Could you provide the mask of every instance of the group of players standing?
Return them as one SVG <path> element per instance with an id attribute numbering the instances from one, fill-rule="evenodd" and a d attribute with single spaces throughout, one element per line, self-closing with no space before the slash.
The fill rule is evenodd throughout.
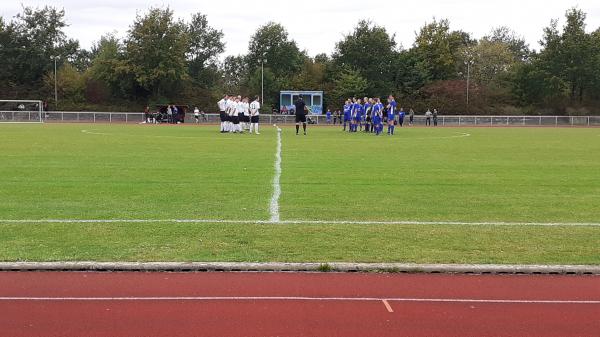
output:
<path id="1" fill-rule="evenodd" d="M 387 100 L 386 106 L 382 103 L 380 98 L 371 98 L 365 97 L 364 100 L 354 98 L 346 100 L 343 110 L 343 130 L 346 131 L 348 126 L 348 132 L 357 132 L 364 127 L 365 131 L 374 133 L 379 136 L 383 133 L 384 123 L 388 124 L 387 135 L 394 135 L 396 123 L 396 115 L 398 114 L 400 120 L 404 119 L 405 113 L 403 110 L 397 111 L 397 103 L 391 94 Z"/>
<path id="2" fill-rule="evenodd" d="M 250 102 L 248 97 L 226 95 L 217 103 L 220 113 L 220 133 L 243 133 L 248 130 L 250 134 L 254 133 L 259 134 L 259 111 L 260 109 L 259 96 L 255 97 L 254 101 Z"/>

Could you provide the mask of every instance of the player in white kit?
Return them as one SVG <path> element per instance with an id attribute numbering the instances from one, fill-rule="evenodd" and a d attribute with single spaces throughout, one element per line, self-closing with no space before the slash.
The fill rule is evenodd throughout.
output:
<path id="1" fill-rule="evenodd" d="M 259 111 L 260 109 L 259 96 L 256 96 L 254 101 L 251 103 L 249 108 L 250 112 L 251 123 L 250 124 L 250 132 L 251 134 L 254 130 L 257 135 L 261 134 L 259 132 Z"/>

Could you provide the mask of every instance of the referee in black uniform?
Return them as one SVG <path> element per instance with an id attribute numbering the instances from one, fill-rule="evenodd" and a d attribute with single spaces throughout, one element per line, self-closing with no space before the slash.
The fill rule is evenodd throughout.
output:
<path id="1" fill-rule="evenodd" d="M 307 108 L 305 103 L 303 100 L 302 96 L 299 96 L 296 102 L 294 103 L 295 107 L 296 132 L 298 136 L 300 123 L 302 123 L 303 127 L 304 135 L 307 135 L 306 130 L 307 126 L 306 119 Z"/>

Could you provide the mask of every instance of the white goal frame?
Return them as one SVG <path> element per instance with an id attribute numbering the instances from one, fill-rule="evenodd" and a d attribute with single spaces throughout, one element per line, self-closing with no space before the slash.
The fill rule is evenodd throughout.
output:
<path id="1" fill-rule="evenodd" d="M 43 101 L 39 100 L 4 100 L 0 99 L 0 124 L 7 123 L 44 123 L 44 118 Z M 18 110 L 20 109 L 11 109 L 7 110 L 1 107 L 6 103 L 11 103 L 16 105 L 23 104 L 37 104 L 37 109 L 34 110 L 30 109 Z"/>

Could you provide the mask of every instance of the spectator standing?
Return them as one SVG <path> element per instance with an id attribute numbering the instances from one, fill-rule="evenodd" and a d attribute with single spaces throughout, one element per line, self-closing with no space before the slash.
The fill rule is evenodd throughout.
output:
<path id="1" fill-rule="evenodd" d="M 175 124 L 179 123 L 179 108 L 178 110 L 177 106 L 173 105 L 173 109 L 172 113 L 173 119 L 173 124 Z"/>
<path id="2" fill-rule="evenodd" d="M 173 123 L 173 110 L 171 106 L 172 105 L 168 105 L 167 110 L 168 123 Z"/>
<path id="3" fill-rule="evenodd" d="M 194 110 L 194 115 L 195 123 L 198 124 L 199 124 L 200 120 L 199 121 L 200 117 L 200 112 L 198 108 L 199 107 L 195 107 Z"/>
<path id="4" fill-rule="evenodd" d="M 400 127 L 403 127 L 405 117 L 405 113 L 403 109 L 404 108 L 400 108 L 398 120 L 398 123 Z"/>
<path id="5" fill-rule="evenodd" d="M 437 109 L 434 109 L 433 114 L 433 124 L 436 128 L 438 124 L 438 113 Z"/>
<path id="6" fill-rule="evenodd" d="M 425 125 L 427 126 L 431 126 L 431 124 L 432 112 L 428 109 L 425 114 L 426 120 Z"/>
<path id="7" fill-rule="evenodd" d="M 331 124 L 332 120 L 332 114 L 329 108 L 326 113 L 326 122 L 327 124 Z"/>
<path id="8" fill-rule="evenodd" d="M 150 107 L 148 106 L 146 106 L 144 110 L 144 119 L 145 117 L 144 123 L 150 123 L 150 118 L 151 120 L 150 113 Z"/>
<path id="9" fill-rule="evenodd" d="M 409 125 L 412 126 L 414 122 L 414 117 L 415 113 L 413 109 L 411 108 L 409 112 Z"/>

